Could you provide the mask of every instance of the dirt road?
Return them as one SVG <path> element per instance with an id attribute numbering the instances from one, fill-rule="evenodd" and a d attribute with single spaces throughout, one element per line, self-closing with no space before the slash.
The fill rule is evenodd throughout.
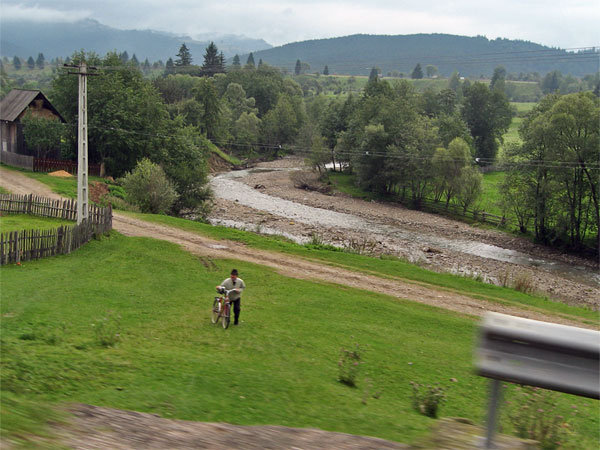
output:
<path id="1" fill-rule="evenodd" d="M 175 228 L 159 225 L 132 218 L 115 211 L 113 219 L 113 228 L 126 236 L 139 236 L 165 240 L 179 245 L 187 251 L 199 256 L 213 258 L 232 258 L 232 248 L 235 248 L 235 258 L 241 260 L 270 267 L 282 275 L 300 279 L 328 282 L 338 279 L 343 279 L 346 286 L 363 289 L 442 308 L 464 314 L 475 316 L 480 316 L 487 311 L 492 311 L 544 321 L 583 326 L 576 318 L 558 317 L 539 311 L 521 309 L 517 306 L 508 306 L 480 300 L 454 292 L 430 287 L 400 279 L 390 279 L 330 266 L 320 262 L 278 253 L 255 249 L 229 241 L 218 241 Z M 0 185 L 14 193 L 24 194 L 29 193 L 54 198 L 61 198 L 45 185 L 16 172 L 0 169 Z M 294 267 L 293 272 L 288 269 Z"/>

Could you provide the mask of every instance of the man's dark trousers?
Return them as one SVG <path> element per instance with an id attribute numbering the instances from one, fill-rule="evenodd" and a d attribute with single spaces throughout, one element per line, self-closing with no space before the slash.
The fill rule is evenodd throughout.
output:
<path id="1" fill-rule="evenodd" d="M 233 303 L 234 319 L 234 325 L 238 324 L 241 307 L 241 298 L 236 300 L 232 300 L 231 303 Z"/>

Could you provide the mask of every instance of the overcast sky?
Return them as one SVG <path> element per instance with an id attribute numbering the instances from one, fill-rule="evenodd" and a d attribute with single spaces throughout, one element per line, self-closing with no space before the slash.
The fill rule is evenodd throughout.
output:
<path id="1" fill-rule="evenodd" d="M 205 33 L 241 34 L 255 38 L 261 38 L 274 45 L 303 40 L 340 36 L 359 33 L 378 34 L 445 33 L 470 36 L 484 35 L 491 39 L 498 37 L 527 40 L 546 45 L 564 48 L 600 46 L 600 0 L 456 0 L 452 1 L 416 0 L 364 0 L 360 1 L 338 0 L 222 0 L 218 1 L 182 0 L 0 0 L 2 20 L 21 19 L 33 19 L 47 21 L 70 21 L 86 18 L 93 18 L 106 25 L 124 29 L 152 29 L 194 36 Z"/>

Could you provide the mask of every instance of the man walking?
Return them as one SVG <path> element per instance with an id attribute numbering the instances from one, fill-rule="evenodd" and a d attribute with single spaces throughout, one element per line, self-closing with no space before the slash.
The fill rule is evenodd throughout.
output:
<path id="1" fill-rule="evenodd" d="M 238 272 L 236 268 L 231 271 L 230 277 L 226 279 L 218 286 L 216 286 L 216 289 L 223 288 L 230 291 L 229 298 L 230 302 L 233 303 L 234 319 L 234 325 L 238 325 L 239 321 L 239 317 L 241 308 L 241 294 L 246 287 L 244 281 L 240 278 L 238 278 Z"/>

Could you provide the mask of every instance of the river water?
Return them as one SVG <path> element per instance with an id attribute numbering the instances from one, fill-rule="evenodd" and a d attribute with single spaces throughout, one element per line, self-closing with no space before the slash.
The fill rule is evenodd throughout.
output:
<path id="1" fill-rule="evenodd" d="M 380 238 L 390 237 L 457 252 L 460 252 L 494 260 L 543 269 L 568 279 L 596 287 L 600 286 L 600 274 L 593 270 L 584 266 L 577 266 L 555 261 L 532 257 L 522 252 L 507 249 L 477 241 L 461 239 L 452 239 L 428 233 L 417 232 L 368 220 L 354 215 L 305 205 L 265 194 L 247 185 L 239 180 L 253 172 L 278 170 L 276 169 L 251 169 L 220 174 L 212 178 L 210 183 L 216 197 L 238 202 L 242 205 L 305 224 L 354 230 L 364 230 L 373 236 Z M 268 234 L 282 234 L 297 242 L 304 242 L 306 238 L 283 233 L 273 229 L 263 228 L 259 231 Z M 243 227 L 244 224 L 230 220 L 216 220 L 213 222 L 232 227 Z"/>

